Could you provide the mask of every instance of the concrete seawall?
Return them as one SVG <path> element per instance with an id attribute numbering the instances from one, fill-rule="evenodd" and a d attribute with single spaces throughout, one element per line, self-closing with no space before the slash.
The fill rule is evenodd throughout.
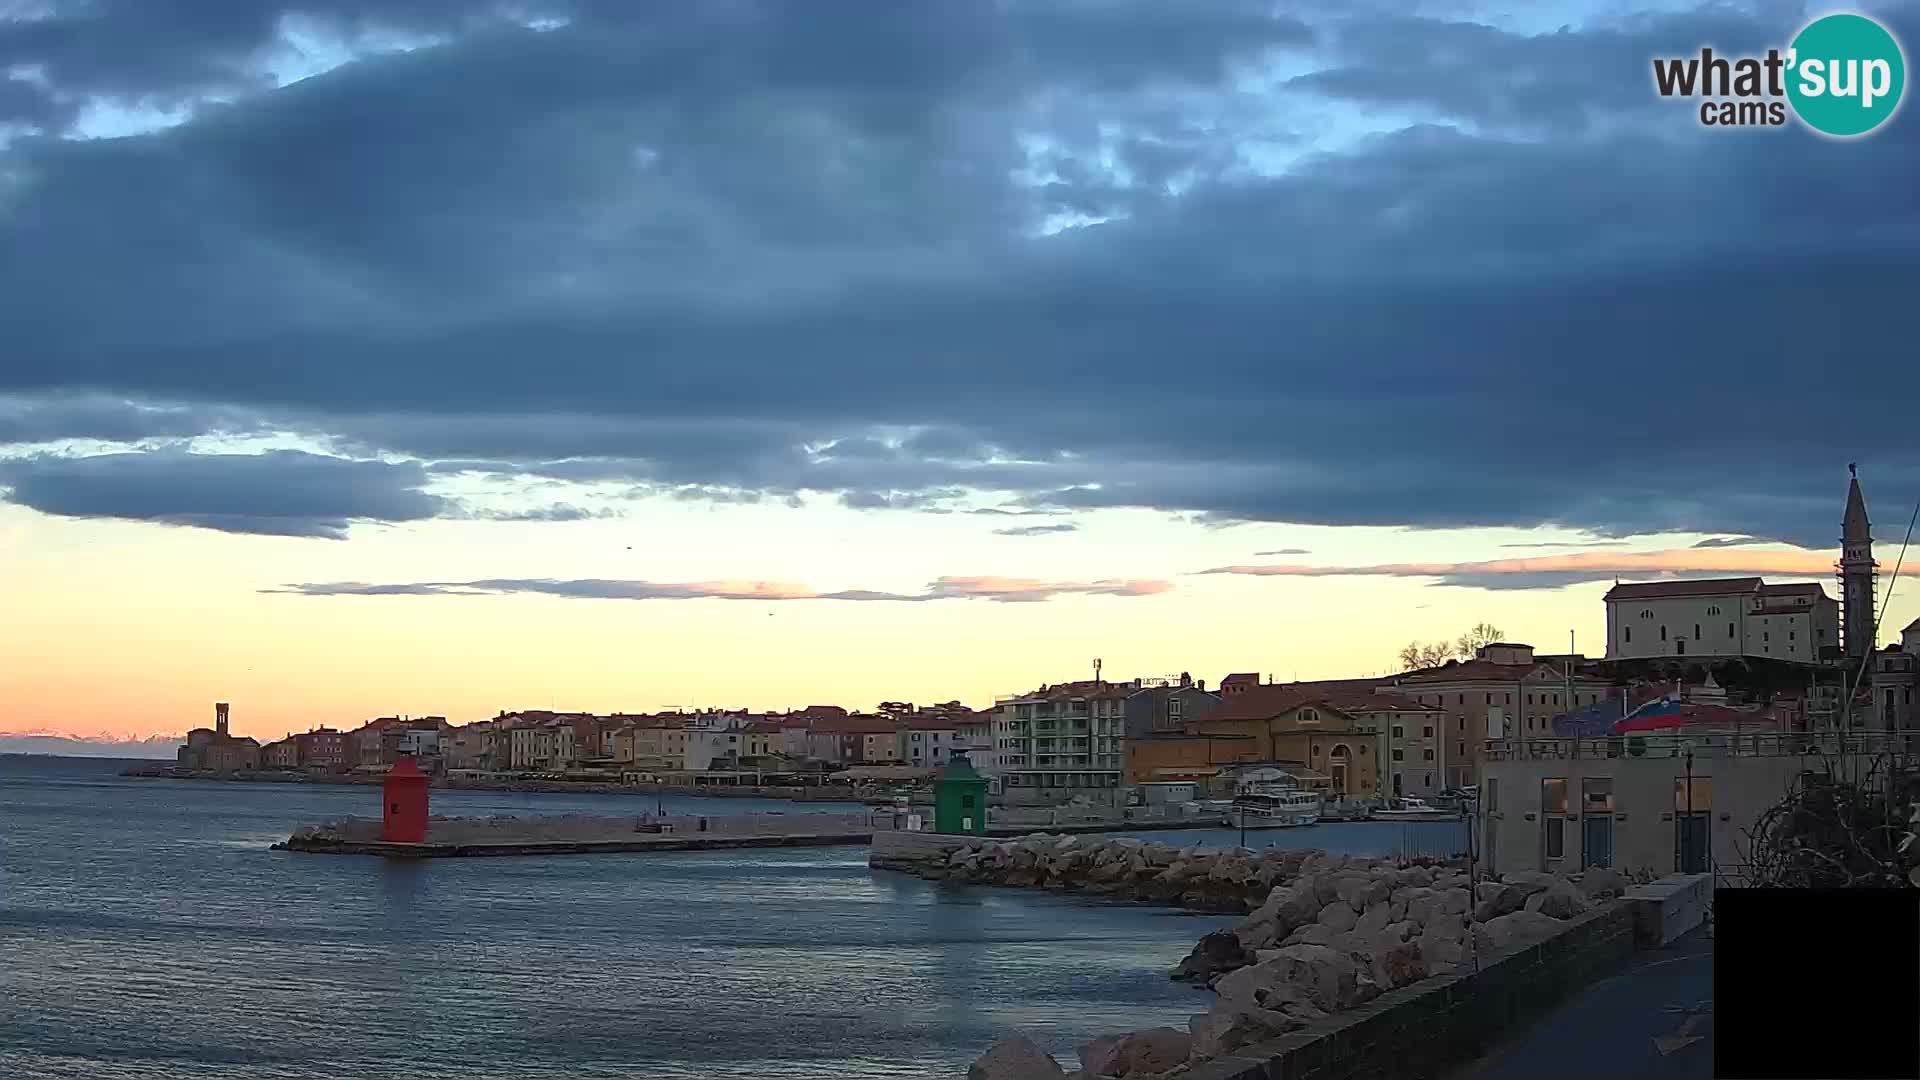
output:
<path id="1" fill-rule="evenodd" d="M 840 833 L 749 835 L 657 835 L 617 840 L 508 841 L 476 843 L 397 843 L 374 840 L 341 840 L 296 836 L 272 846 L 273 850 L 324 854 L 369 855 L 406 858 L 521 856 L 719 850 L 749 848 L 845 846 L 864 845 L 873 839 L 874 833 Z"/>

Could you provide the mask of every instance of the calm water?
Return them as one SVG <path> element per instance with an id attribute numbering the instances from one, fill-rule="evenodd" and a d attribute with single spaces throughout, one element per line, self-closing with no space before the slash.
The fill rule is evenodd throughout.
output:
<path id="1" fill-rule="evenodd" d="M 952 1077 L 996 1038 L 1021 1029 L 1072 1061 L 1072 1046 L 1102 1032 L 1186 1021 L 1209 997 L 1165 978 L 1197 937 L 1227 920 L 1020 890 L 940 885 L 866 868 L 864 848 L 402 862 L 267 851 L 299 824 L 378 810 L 368 789 L 121 780 L 116 762 L 0 756 L 0 1077 L 279 1078 Z M 652 808 L 654 799 L 434 792 L 437 814 L 629 812 Z M 1283 841 L 1353 851 L 1402 843 L 1400 826 L 1338 825 L 1285 832 Z M 717 814 L 796 808 L 794 804 L 668 798 L 669 809 Z M 1171 842 L 1235 843 L 1235 832 L 1158 834 Z"/>

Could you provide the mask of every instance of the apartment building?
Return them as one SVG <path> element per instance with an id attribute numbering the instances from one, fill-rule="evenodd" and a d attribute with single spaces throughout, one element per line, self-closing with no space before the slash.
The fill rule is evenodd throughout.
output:
<path id="1" fill-rule="evenodd" d="M 1570 658 L 1558 664 L 1536 659 L 1530 644 L 1494 643 L 1480 648 L 1472 661 L 1451 661 L 1440 667 L 1409 673 L 1391 680 L 1392 690 L 1440 712 L 1432 731 L 1435 770 L 1440 788 L 1475 784 L 1486 740 L 1550 731 L 1553 717 L 1607 697 L 1611 681 L 1584 673 Z M 1430 724 L 1420 721 L 1423 732 Z"/>
<path id="2" fill-rule="evenodd" d="M 1044 686 L 1031 693 L 998 698 L 993 711 L 992 736 L 1004 793 L 1010 800 L 1061 798 L 1081 791 L 1119 788 L 1122 776 L 1126 700 L 1139 686 L 1094 680 Z"/>

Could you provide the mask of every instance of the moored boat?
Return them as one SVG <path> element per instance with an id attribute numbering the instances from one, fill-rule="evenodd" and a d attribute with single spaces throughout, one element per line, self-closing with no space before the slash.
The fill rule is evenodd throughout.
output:
<path id="1" fill-rule="evenodd" d="M 1373 811 L 1370 816 L 1374 820 L 1452 820 L 1460 816 L 1457 811 L 1433 806 L 1421 799 L 1413 797 L 1389 798 L 1382 807 Z"/>
<path id="2" fill-rule="evenodd" d="M 1235 798 L 1223 822 L 1228 828 L 1257 829 L 1295 827 L 1315 824 L 1319 820 L 1324 798 L 1317 793 L 1296 788 L 1263 788 L 1249 791 Z"/>

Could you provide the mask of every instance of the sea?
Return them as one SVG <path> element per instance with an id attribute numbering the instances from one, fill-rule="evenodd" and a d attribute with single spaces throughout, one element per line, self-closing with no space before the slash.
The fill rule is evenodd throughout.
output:
<path id="1" fill-rule="evenodd" d="M 868 868 L 865 847 L 405 861 L 270 851 L 296 827 L 379 810 L 372 788 L 121 778 L 130 761 L 0 755 L 0 1077 L 168 1080 L 619 1078 L 954 1078 L 997 1039 L 1025 1033 L 1073 1068 L 1076 1046 L 1104 1033 L 1186 1023 L 1212 996 L 1166 977 L 1197 939 L 1230 919 L 1037 890 L 951 885 Z M 434 791 L 434 814 L 640 813 L 659 807 L 656 797 Z M 1409 826 L 1354 822 L 1258 834 L 1252 843 L 1388 854 L 1414 836 Z M 668 796 L 667 811 L 713 815 L 847 809 L 845 805 Z M 1238 832 L 1214 829 L 1149 834 L 1170 843 L 1235 845 Z M 1446 847 L 1448 823 L 1421 823 L 1418 843 Z"/>

